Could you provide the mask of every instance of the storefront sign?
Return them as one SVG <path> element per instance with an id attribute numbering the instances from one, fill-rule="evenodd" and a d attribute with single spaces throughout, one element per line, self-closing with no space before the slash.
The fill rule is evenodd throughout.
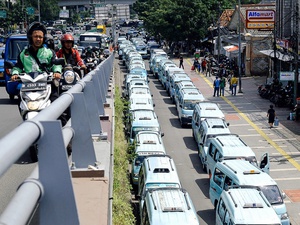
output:
<path id="1" fill-rule="evenodd" d="M 251 29 L 259 29 L 270 30 L 274 29 L 275 19 L 275 11 L 273 10 L 262 10 L 256 9 L 258 10 L 246 10 L 246 28 Z"/>

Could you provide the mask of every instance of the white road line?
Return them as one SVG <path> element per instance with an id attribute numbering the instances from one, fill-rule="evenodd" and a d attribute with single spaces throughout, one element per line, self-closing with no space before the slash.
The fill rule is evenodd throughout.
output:
<path id="1" fill-rule="evenodd" d="M 296 138 L 291 138 L 287 139 L 273 139 L 273 141 L 284 141 L 297 140 Z"/>
<path id="2" fill-rule="evenodd" d="M 300 155 L 300 152 L 286 152 L 290 155 Z M 275 152 L 270 154 L 274 155 L 281 155 L 281 153 L 277 152 Z"/>
<path id="3" fill-rule="evenodd" d="M 283 169 L 270 169 L 271 172 L 275 172 L 284 171 L 296 171 L 294 170 L 298 171 L 297 170 L 296 168 L 287 168 Z"/>
<path id="4" fill-rule="evenodd" d="M 295 177 L 291 178 L 276 178 L 273 180 L 278 181 L 282 181 L 295 180 L 300 180 L 300 177 Z"/>
<path id="5" fill-rule="evenodd" d="M 256 136 L 254 137 L 258 136 L 262 136 L 259 134 L 242 134 L 238 136 L 243 137 L 249 137 L 254 136 L 252 137 Z"/>
<path id="6" fill-rule="evenodd" d="M 236 124 L 234 125 L 230 124 L 230 127 L 235 127 L 244 126 L 248 125 L 246 126 L 252 126 L 249 124 Z"/>

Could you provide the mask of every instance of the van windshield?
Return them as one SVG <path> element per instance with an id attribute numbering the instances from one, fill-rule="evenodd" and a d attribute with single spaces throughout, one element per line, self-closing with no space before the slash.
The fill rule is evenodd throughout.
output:
<path id="1" fill-rule="evenodd" d="M 273 205 L 277 204 L 281 204 L 283 203 L 283 199 L 282 198 L 279 190 L 277 185 L 269 185 L 267 186 L 260 186 L 261 190 L 266 197 L 272 206 Z"/>
<path id="2" fill-rule="evenodd" d="M 193 110 L 194 109 L 196 104 L 200 102 L 197 100 L 185 100 L 183 106 L 184 109 L 187 110 Z"/>
<path id="3" fill-rule="evenodd" d="M 132 137 L 130 138 L 134 139 L 137 134 L 141 131 L 159 131 L 159 127 L 133 127 L 132 130 Z"/>
<path id="4" fill-rule="evenodd" d="M 147 183 L 146 185 L 146 189 L 153 188 L 163 188 L 167 187 L 180 188 L 180 187 L 178 183 Z"/>

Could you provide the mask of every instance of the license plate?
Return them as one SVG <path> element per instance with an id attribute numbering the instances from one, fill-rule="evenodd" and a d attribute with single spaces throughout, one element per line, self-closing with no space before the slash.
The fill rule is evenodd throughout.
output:
<path id="1" fill-rule="evenodd" d="M 42 83 L 23 83 L 21 89 L 24 91 L 33 91 L 42 90 L 46 90 L 47 84 L 46 82 Z"/>

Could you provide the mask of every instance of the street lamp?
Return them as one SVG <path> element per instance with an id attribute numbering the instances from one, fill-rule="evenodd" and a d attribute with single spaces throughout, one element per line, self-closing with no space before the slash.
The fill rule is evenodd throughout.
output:
<path id="1" fill-rule="evenodd" d="M 242 91 L 242 87 L 241 72 L 242 74 L 241 67 L 241 17 L 240 13 L 241 13 L 240 9 L 241 5 L 240 0 L 238 2 L 238 50 L 239 48 L 238 55 L 238 66 L 239 82 L 239 86 L 238 93 L 243 93 Z"/>

